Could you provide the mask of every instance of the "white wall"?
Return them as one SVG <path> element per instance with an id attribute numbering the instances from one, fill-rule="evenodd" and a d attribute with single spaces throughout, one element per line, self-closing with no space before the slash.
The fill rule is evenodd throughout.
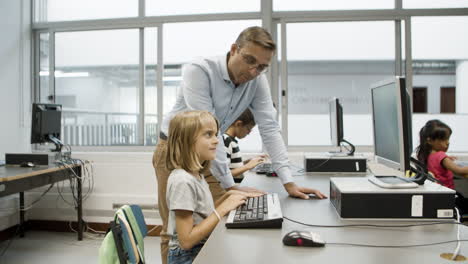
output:
<path id="1" fill-rule="evenodd" d="M 29 137 L 30 123 L 30 118 L 27 113 L 31 112 L 30 101 L 30 92 L 31 88 L 30 83 L 30 35 L 31 31 L 30 14 L 30 1 L 26 0 L 2 0 L 0 3 L 0 24 L 2 28 L 0 46 L 0 118 L 1 122 L 0 137 L 0 159 L 4 159 L 4 154 L 11 152 L 25 152 L 30 151 Z M 10 211 L 0 210 L 0 230 L 15 224 L 18 218 L 18 214 L 13 210 Z M 17 205 L 17 195 L 13 195 L 8 197 L 0 198 L 0 208 L 9 208 Z"/>
<path id="2" fill-rule="evenodd" d="M 92 161 L 94 172 L 94 188 L 88 199 L 83 202 L 83 217 L 85 221 L 106 223 L 112 220 L 112 217 L 115 211 L 113 204 L 138 204 L 142 206 L 147 224 L 161 224 L 157 207 L 157 185 L 156 178 L 152 164 L 152 152 L 104 152 L 94 153 L 87 152 L 83 153 L 75 153 L 72 157 Z M 54 220 L 67 221 L 76 221 L 76 212 L 71 206 L 64 202 L 57 192 L 57 188 L 55 186 L 27 214 L 28 219 Z M 47 187 L 43 187 L 27 193 L 26 200 L 26 205 L 37 198 Z M 71 198 L 68 183 L 62 182 L 58 184 L 63 188 L 64 198 L 70 202 Z M 83 195 L 87 192 L 89 184 L 85 183 L 83 187 Z"/>

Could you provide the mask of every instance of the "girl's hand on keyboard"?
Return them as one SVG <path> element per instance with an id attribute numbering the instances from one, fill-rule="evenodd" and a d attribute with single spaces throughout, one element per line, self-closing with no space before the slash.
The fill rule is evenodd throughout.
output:
<path id="1" fill-rule="evenodd" d="M 235 185 L 227 189 L 230 190 L 235 190 L 244 192 L 253 193 L 257 193 L 266 194 L 266 192 L 259 190 L 255 188 L 244 186 Z"/>
<path id="2" fill-rule="evenodd" d="M 225 199 L 217 209 L 218 212 L 223 216 L 230 212 L 230 211 L 235 209 L 241 205 L 245 204 L 247 199 L 247 195 L 237 194 L 233 194 Z"/>
<path id="3" fill-rule="evenodd" d="M 248 198 L 253 197 L 257 197 L 265 195 L 265 193 L 261 192 L 247 192 L 235 190 L 231 190 L 227 192 L 227 196 L 228 195 L 238 194 L 247 196 Z"/>

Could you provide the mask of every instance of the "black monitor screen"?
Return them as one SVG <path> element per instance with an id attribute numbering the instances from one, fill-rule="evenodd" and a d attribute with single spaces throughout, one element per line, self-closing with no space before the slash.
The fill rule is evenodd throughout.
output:
<path id="1" fill-rule="evenodd" d="M 31 144 L 38 143 L 42 143 L 51 142 L 50 137 L 60 139 L 61 125 L 61 114 L 62 106 L 57 104 L 38 104 L 34 103 L 32 109 L 32 116 L 31 139 Z"/>
<path id="2" fill-rule="evenodd" d="M 339 98 L 333 98 L 329 103 L 330 126 L 330 128 L 332 145 L 336 146 L 340 146 L 340 144 L 343 140 L 344 135 L 343 128 L 343 109 L 338 99 Z"/>

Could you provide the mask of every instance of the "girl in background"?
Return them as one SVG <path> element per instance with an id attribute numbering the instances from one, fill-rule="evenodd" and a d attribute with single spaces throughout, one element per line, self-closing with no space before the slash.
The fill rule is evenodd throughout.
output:
<path id="1" fill-rule="evenodd" d="M 439 120 L 429 120 L 420 131 L 420 144 L 416 149 L 418 160 L 426 165 L 428 170 L 441 182 L 441 184 L 449 188 L 454 189 L 453 173 L 466 177 L 468 177 L 468 167 L 461 167 L 454 162 L 455 158 L 447 155 L 446 153 L 449 147 L 449 143 L 452 132 L 451 128 L 447 125 Z"/>

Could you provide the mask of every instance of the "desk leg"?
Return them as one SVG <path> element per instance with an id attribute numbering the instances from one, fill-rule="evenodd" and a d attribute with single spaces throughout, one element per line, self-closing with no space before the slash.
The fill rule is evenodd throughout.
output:
<path id="1" fill-rule="evenodd" d="M 83 238 L 83 228 L 82 209 L 82 182 L 81 178 L 82 174 L 82 168 L 80 165 L 76 170 L 78 176 L 80 176 L 77 179 L 77 193 L 78 197 L 77 208 L 78 222 L 77 220 L 78 228 L 78 239 L 80 242 Z"/>
<path id="2" fill-rule="evenodd" d="M 19 199 L 20 199 L 20 209 L 19 216 L 20 214 L 19 231 L 20 237 L 24 237 L 24 213 L 25 215 L 24 206 L 24 192 L 20 192 L 19 195 L 20 195 Z"/>

